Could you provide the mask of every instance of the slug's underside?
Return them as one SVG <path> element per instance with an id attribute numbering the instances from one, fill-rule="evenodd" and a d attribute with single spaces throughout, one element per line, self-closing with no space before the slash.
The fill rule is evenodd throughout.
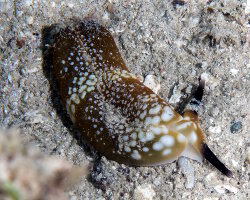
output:
<path id="1" fill-rule="evenodd" d="M 229 171 L 220 164 L 217 163 L 218 159 L 211 152 L 205 143 L 203 134 L 198 124 L 197 115 L 191 111 L 187 111 L 183 117 L 176 112 L 163 100 L 151 90 L 142 84 L 133 74 L 129 72 L 120 54 L 112 36 L 105 28 L 94 23 L 88 22 L 72 28 L 67 28 L 55 36 L 54 60 L 53 59 L 55 77 L 56 77 L 62 101 L 66 108 L 74 124 L 81 133 L 84 138 L 88 140 L 95 149 L 108 158 L 125 164 L 136 165 L 155 165 L 173 161 L 183 155 L 199 161 L 204 157 L 207 159 L 224 173 L 229 176 Z M 201 92 L 202 87 L 197 91 Z"/>

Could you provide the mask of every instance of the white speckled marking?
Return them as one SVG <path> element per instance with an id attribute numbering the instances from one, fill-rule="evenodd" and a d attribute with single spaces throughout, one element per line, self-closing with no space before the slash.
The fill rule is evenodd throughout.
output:
<path id="1" fill-rule="evenodd" d="M 173 118 L 174 114 L 170 107 L 169 106 L 165 106 L 163 111 L 161 115 L 161 119 L 164 121 L 169 121 Z"/>
<path id="2" fill-rule="evenodd" d="M 79 96 L 76 94 L 72 94 L 70 99 L 76 104 L 79 104 L 80 102 Z"/>
<path id="3" fill-rule="evenodd" d="M 136 140 L 137 138 L 137 133 L 133 132 L 135 133 L 133 133 L 130 135 L 133 140 Z"/>
<path id="4" fill-rule="evenodd" d="M 157 135 L 161 133 L 162 129 L 159 127 L 152 127 L 151 130 L 153 133 Z"/>
<path id="5" fill-rule="evenodd" d="M 143 152 L 148 152 L 149 150 L 149 148 L 148 147 L 144 147 L 142 148 Z"/>
<path id="6" fill-rule="evenodd" d="M 146 140 L 145 133 L 141 131 L 138 133 L 138 137 L 141 142 L 146 142 Z"/>
<path id="7" fill-rule="evenodd" d="M 162 150 L 163 146 L 164 145 L 160 142 L 155 142 L 152 147 L 153 147 L 153 150 L 158 151 Z"/>
<path id="8" fill-rule="evenodd" d="M 188 137 L 188 138 L 191 143 L 195 143 L 197 141 L 197 137 L 196 133 L 192 131 L 192 132 Z"/>
<path id="9" fill-rule="evenodd" d="M 146 126 L 150 124 L 151 124 L 152 118 L 150 117 L 146 117 L 145 122 L 144 120 L 145 126 Z"/>
<path id="10" fill-rule="evenodd" d="M 165 149 L 162 153 L 162 155 L 166 156 L 164 155 L 169 155 L 171 153 L 171 149 Z"/>
<path id="11" fill-rule="evenodd" d="M 80 98 L 83 99 L 85 98 L 86 94 L 85 90 L 81 95 Z"/>
<path id="12" fill-rule="evenodd" d="M 167 127 L 164 125 L 161 126 L 162 133 L 167 134 L 168 134 L 168 130 L 169 131 Z"/>
<path id="13" fill-rule="evenodd" d="M 75 105 L 73 104 L 71 104 L 71 110 L 72 114 L 75 114 Z"/>
<path id="14" fill-rule="evenodd" d="M 145 109 L 140 115 L 141 116 L 139 116 L 141 120 L 142 118 L 142 121 L 145 117 L 147 113 Z"/>
<path id="15" fill-rule="evenodd" d="M 68 90 L 68 94 L 71 95 L 72 93 L 72 87 L 69 87 Z"/>
<path id="16" fill-rule="evenodd" d="M 158 114 L 161 109 L 161 105 L 157 105 L 156 107 L 152 108 L 149 110 L 149 114 L 153 115 Z"/>
<path id="17" fill-rule="evenodd" d="M 85 89 L 86 91 L 87 86 L 85 85 L 83 85 L 79 88 L 78 93 L 82 93 Z"/>
<path id="18" fill-rule="evenodd" d="M 186 137 L 184 135 L 180 134 L 178 134 L 177 138 L 178 142 L 182 143 L 186 141 Z"/>
<path id="19" fill-rule="evenodd" d="M 175 142 L 173 137 L 169 135 L 165 135 L 160 138 L 160 142 L 165 146 L 168 147 L 173 146 Z"/>
<path id="20" fill-rule="evenodd" d="M 98 45 L 101 40 L 106 34 L 99 33 L 99 30 L 94 29 L 92 33 L 85 38 L 81 31 L 72 33 L 68 37 L 72 40 L 70 49 L 59 48 L 63 53 L 68 51 L 68 55 L 64 55 L 60 56 L 61 61 L 57 62 L 60 66 L 60 75 L 62 86 L 65 85 L 66 93 L 66 108 L 71 118 L 84 128 L 93 128 L 96 135 L 92 137 L 88 134 L 91 143 L 98 143 L 97 150 L 103 151 L 102 145 L 108 145 L 104 143 L 103 132 L 108 132 L 109 139 L 118 140 L 106 148 L 110 148 L 110 153 L 124 156 L 128 155 L 126 162 L 130 163 L 130 159 L 141 160 L 143 155 L 150 156 L 155 156 L 156 159 L 152 159 L 152 162 L 164 161 L 168 159 L 172 152 L 178 153 L 177 148 L 181 151 L 186 144 L 187 140 L 190 144 L 197 142 L 196 128 L 196 124 L 190 121 L 186 121 L 180 116 L 157 95 L 146 89 L 144 85 L 132 79 L 137 79 L 135 75 L 129 72 L 126 68 L 123 63 L 114 63 L 112 59 L 119 59 L 119 55 L 112 58 L 108 56 L 114 54 L 114 52 L 106 52 L 106 44 L 108 48 L 110 43 L 104 40 L 105 44 Z M 81 118 L 88 120 L 92 127 L 86 127 L 88 123 L 81 125 Z M 173 131 L 177 131 L 177 135 L 172 135 Z M 113 51 L 114 44 L 109 51 Z M 96 31 L 98 32 L 98 36 L 95 35 Z M 95 40 L 96 36 L 100 41 Z M 144 164 L 138 161 L 137 164 Z M 65 80 L 68 76 L 70 80 Z M 119 151 L 115 152 L 118 147 Z"/>
<path id="21" fill-rule="evenodd" d="M 151 122 L 154 126 L 155 125 L 159 124 L 160 120 L 160 117 L 158 116 L 154 116 Z"/>
<path id="22" fill-rule="evenodd" d="M 142 159 L 141 158 L 141 156 L 137 150 L 133 150 L 133 153 L 131 155 L 132 158 L 138 160 Z"/>
<path id="23" fill-rule="evenodd" d="M 77 84 L 80 85 L 84 84 L 82 83 L 87 79 L 84 77 L 80 77 L 80 78 Z"/>
<path id="24" fill-rule="evenodd" d="M 94 86 L 91 86 L 87 88 L 87 92 L 93 91 L 95 88 Z"/>
<path id="25" fill-rule="evenodd" d="M 154 134 L 151 132 L 147 132 L 146 135 L 146 141 L 152 141 L 154 138 Z"/>
<path id="26" fill-rule="evenodd" d="M 179 125 L 174 129 L 178 131 L 186 128 L 187 128 L 187 127 L 192 125 L 194 123 L 192 122 L 189 121 L 185 122 Z"/>
<path id="27" fill-rule="evenodd" d="M 131 148 L 127 146 L 125 146 L 124 149 L 125 152 L 131 152 Z"/>
<path id="28" fill-rule="evenodd" d="M 129 146 L 134 147 L 136 146 L 136 141 L 130 141 L 129 144 Z"/>
<path id="29" fill-rule="evenodd" d="M 126 141 L 128 141 L 129 138 L 126 134 L 124 137 L 123 135 L 123 140 Z"/>

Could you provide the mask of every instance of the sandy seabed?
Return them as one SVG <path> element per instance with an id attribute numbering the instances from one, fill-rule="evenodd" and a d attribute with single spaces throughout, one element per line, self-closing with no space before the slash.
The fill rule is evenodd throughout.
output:
<path id="1" fill-rule="evenodd" d="M 85 178 L 68 193 L 69 199 L 193 199 L 215 200 L 232 199 L 242 200 L 250 198 L 249 172 L 250 137 L 249 133 L 250 115 L 250 75 L 249 52 L 249 8 L 246 1 L 227 0 L 213 1 L 196 0 L 184 1 L 178 0 L 168 1 L 112 0 L 108 1 L 94 0 L 48 1 L 24 0 L 22 1 L 0 1 L 0 103 L 1 107 L 0 124 L 1 128 L 18 127 L 22 130 L 22 137 L 35 144 L 43 152 L 63 158 L 75 165 L 80 165 L 84 163 L 92 163 L 89 177 Z M 191 160 L 186 161 L 188 165 L 194 172 L 194 185 L 187 184 L 191 177 L 175 162 L 167 165 L 155 167 L 131 167 L 108 160 L 95 152 L 86 141 L 79 141 L 78 134 L 61 106 L 60 101 L 53 86 L 52 63 L 46 53 L 51 47 L 48 31 L 56 25 L 84 20 L 93 20 L 105 26 L 112 34 L 129 69 L 136 75 L 144 78 L 150 74 L 156 76 L 161 86 L 159 95 L 176 108 L 181 106 L 182 102 L 189 97 L 193 88 L 197 87 L 199 76 L 205 77 L 207 82 L 202 106 L 199 111 L 200 124 L 207 137 L 207 142 L 215 153 L 234 173 L 234 177 L 230 179 L 222 175 L 206 161 L 201 164 Z"/>

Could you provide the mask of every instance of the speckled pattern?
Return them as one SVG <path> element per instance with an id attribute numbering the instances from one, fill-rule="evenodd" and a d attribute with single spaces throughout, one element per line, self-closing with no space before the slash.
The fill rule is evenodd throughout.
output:
<path id="1" fill-rule="evenodd" d="M 69 114 L 71 119 L 83 136 L 102 154 L 109 158 L 119 162 L 134 165 L 153 165 L 171 162 L 175 160 L 186 151 L 184 155 L 188 155 L 189 148 L 194 148 L 193 153 L 195 159 L 201 161 L 201 144 L 204 139 L 201 131 L 196 121 L 192 121 L 189 115 L 185 113 L 184 118 L 173 110 L 167 103 L 151 90 L 142 84 L 126 67 L 111 34 L 103 27 L 93 22 L 85 22 L 70 30 L 70 28 L 63 30 L 55 36 L 56 42 L 54 47 L 53 68 L 58 85 L 62 100 Z"/>
<path id="2" fill-rule="evenodd" d="M 69 199 L 166 199 L 204 199 L 208 200 L 225 199 L 231 199 L 236 200 L 249 198 L 249 162 L 246 158 L 249 142 L 249 104 L 250 97 L 249 90 L 249 47 L 247 35 L 249 18 L 245 13 L 246 1 L 231 0 L 207 1 L 196 0 L 184 1 L 161 1 L 113 0 L 111 5 L 108 1 L 96 0 L 48 1 L 43 0 L 35 1 L 25 0 L 21 1 L 2 1 L 0 11 L 0 72 L 1 76 L 0 89 L 0 122 L 2 127 L 19 126 L 23 131 L 23 135 L 38 146 L 42 151 L 65 158 L 76 165 L 87 162 L 93 163 L 90 178 L 82 180 L 80 184 L 74 187 L 69 194 Z M 145 77 L 149 74 L 155 75 L 162 85 L 158 94 L 175 108 L 182 107 L 182 102 L 188 99 L 197 85 L 199 75 L 206 77 L 205 97 L 199 111 L 200 125 L 206 135 L 207 141 L 211 148 L 234 173 L 234 177 L 229 179 L 222 175 L 206 162 L 201 165 L 197 161 L 188 160 L 191 173 L 186 173 L 174 163 L 153 167 L 131 167 L 112 161 L 100 156 L 84 142 L 80 142 L 78 134 L 60 104 L 59 97 L 53 88 L 52 58 L 49 54 L 52 43 L 47 35 L 46 28 L 66 22 L 85 19 L 94 19 L 104 26 L 110 31 L 129 70 L 135 75 Z M 195 175 L 192 189 L 186 189 L 186 178 Z M 234 122 L 241 123 L 239 129 L 231 133 L 230 128 Z"/>

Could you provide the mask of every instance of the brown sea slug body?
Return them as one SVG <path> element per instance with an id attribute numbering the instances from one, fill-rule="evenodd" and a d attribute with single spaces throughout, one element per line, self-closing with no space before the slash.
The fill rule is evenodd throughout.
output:
<path id="1" fill-rule="evenodd" d="M 54 65 L 54 73 L 57 81 L 60 94 L 63 103 L 66 107 L 68 113 L 75 126 L 83 136 L 95 149 L 108 158 L 124 164 L 143 166 L 149 166 L 167 163 L 175 160 L 180 156 L 185 156 L 200 161 L 204 157 L 223 173 L 229 177 L 233 174 L 218 160 L 205 143 L 203 134 L 198 124 L 197 114 L 192 111 L 186 111 L 183 117 L 179 114 L 161 98 L 150 89 L 143 85 L 133 74 L 129 72 L 120 54 L 112 36 L 105 28 L 92 22 L 85 22 L 73 28 L 67 28 L 56 35 L 53 63 Z M 201 82 L 199 92 L 203 91 L 204 82 Z"/>

